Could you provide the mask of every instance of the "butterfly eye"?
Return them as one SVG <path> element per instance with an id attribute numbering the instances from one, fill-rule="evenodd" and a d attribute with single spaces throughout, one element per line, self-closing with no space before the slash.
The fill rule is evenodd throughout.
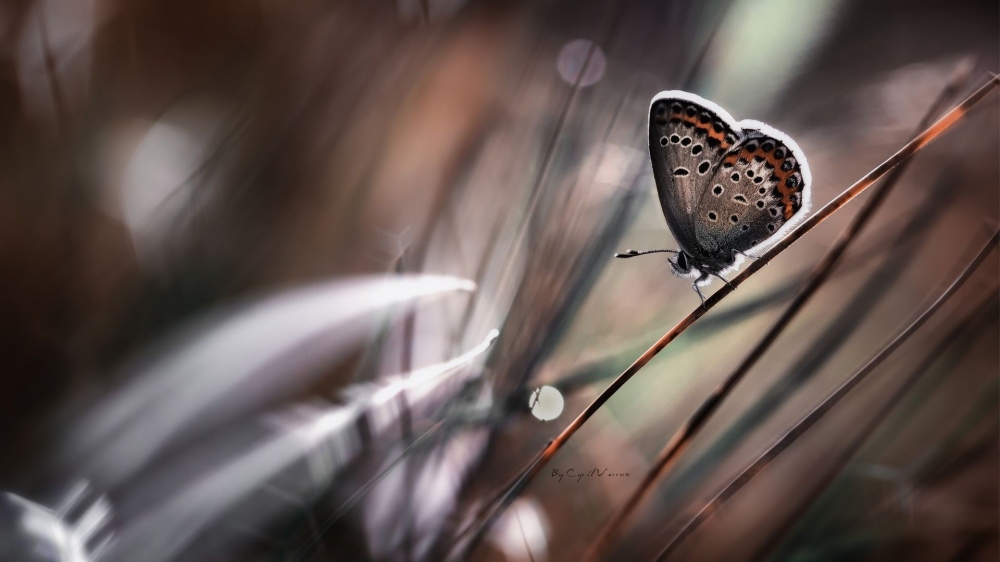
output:
<path id="1" fill-rule="evenodd" d="M 795 174 L 787 179 L 786 181 L 786 185 L 793 188 L 797 187 L 799 184 L 799 179 Z"/>
<path id="2" fill-rule="evenodd" d="M 793 159 L 789 159 L 782 163 L 781 168 L 784 171 L 790 171 L 794 166 L 794 164 Z"/>
<path id="3" fill-rule="evenodd" d="M 703 145 L 699 144 L 697 144 L 693 146 L 691 151 L 693 155 L 697 155 L 701 153 L 703 150 Z"/>
<path id="4" fill-rule="evenodd" d="M 682 138 L 680 144 L 683 146 L 688 146 L 692 143 L 692 139 L 691 138 L 686 136 L 687 137 Z"/>
<path id="5" fill-rule="evenodd" d="M 670 136 L 670 142 L 674 143 L 678 143 L 680 141 L 680 137 L 677 135 L 675 134 Z"/>
<path id="6" fill-rule="evenodd" d="M 702 112 L 700 115 L 699 119 L 701 123 L 707 123 L 711 120 L 711 116 L 706 112 Z"/>
<path id="7" fill-rule="evenodd" d="M 761 194 L 765 194 L 766 192 L 766 188 L 762 187 L 757 191 Z M 757 179 L 762 179 L 759 177 L 755 179 L 755 183 Z M 759 183 L 758 181 L 757 183 Z"/>
<path id="8" fill-rule="evenodd" d="M 722 194 L 724 190 L 722 186 L 720 185 L 716 185 L 713 189 L 713 194 L 717 196 L 718 196 Z"/>
<path id="9" fill-rule="evenodd" d="M 736 173 L 733 173 L 731 177 L 732 181 L 737 182 L 740 180 L 740 175 L 737 171 Z"/>
<path id="10" fill-rule="evenodd" d="M 752 142 L 746 145 L 746 151 L 751 152 L 751 153 L 756 151 L 757 149 L 757 144 Z"/>
<path id="11" fill-rule="evenodd" d="M 785 152 L 784 148 L 780 147 L 775 150 L 774 154 L 775 158 L 779 159 L 783 159 L 785 156 Z"/>
<path id="12" fill-rule="evenodd" d="M 686 112 L 687 116 L 692 117 L 696 115 L 697 111 L 695 107 L 693 106 L 688 106 Z"/>
<path id="13" fill-rule="evenodd" d="M 771 223 L 767 225 L 767 227 L 768 231 L 773 232 L 775 231 L 775 225 L 772 223 Z"/>
<path id="14" fill-rule="evenodd" d="M 747 177 L 754 177 L 754 171 L 749 169 L 745 171 Z"/>
<path id="15" fill-rule="evenodd" d="M 679 167 L 674 170 L 673 175 L 678 176 L 685 176 L 689 175 L 690 171 L 683 167 Z"/>
<path id="16" fill-rule="evenodd" d="M 660 138 L 660 145 L 662 146 L 666 146 L 668 143 L 668 138 L 665 136 Z"/>
<path id="17" fill-rule="evenodd" d="M 709 212 L 707 216 L 710 221 L 716 221 L 717 219 L 717 217 L 716 213 L 713 212 Z"/>
<path id="18" fill-rule="evenodd" d="M 777 207 L 773 207 L 769 209 L 769 211 L 771 215 L 776 217 L 778 215 L 779 211 L 779 210 Z"/>
<path id="19" fill-rule="evenodd" d="M 754 178 L 753 182 L 757 184 L 759 184 L 763 182 L 763 178 L 762 176 L 758 176 Z"/>
<path id="20" fill-rule="evenodd" d="M 671 106 L 671 111 L 674 113 L 681 113 L 683 109 L 682 105 L 680 103 L 674 102 Z"/>
<path id="21" fill-rule="evenodd" d="M 774 143 L 770 141 L 766 141 L 761 145 L 761 149 L 765 152 L 769 152 L 774 149 Z"/>
<path id="22" fill-rule="evenodd" d="M 762 209 L 765 207 L 765 203 L 763 200 L 759 200 L 756 202 L 756 206 L 761 209 Z"/>
<path id="23" fill-rule="evenodd" d="M 701 163 L 698 168 L 698 172 L 703 175 L 707 172 L 710 167 L 710 162 L 706 160 L 706 161 L 701 162 Z"/>
<path id="24" fill-rule="evenodd" d="M 739 219 L 740 218 L 736 215 L 731 215 L 730 217 L 730 221 L 735 224 L 736 223 L 738 223 Z"/>

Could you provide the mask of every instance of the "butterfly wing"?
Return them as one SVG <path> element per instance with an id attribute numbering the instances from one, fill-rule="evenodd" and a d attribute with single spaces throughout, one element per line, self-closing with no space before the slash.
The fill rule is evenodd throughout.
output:
<path id="1" fill-rule="evenodd" d="M 711 177 L 711 171 L 738 141 L 741 135 L 740 130 L 731 116 L 719 106 L 698 96 L 682 91 L 663 91 L 653 98 L 650 107 L 649 132 L 649 149 L 659 200 L 668 225 L 680 247 L 690 255 L 700 255 L 693 216 Z"/>
<path id="2" fill-rule="evenodd" d="M 733 258 L 733 250 L 743 253 L 756 249 L 760 251 L 777 241 L 805 216 L 810 206 L 811 174 L 804 155 L 795 142 L 785 134 L 757 121 L 743 120 L 739 124 L 743 134 L 739 142 L 730 148 L 723 157 L 695 211 L 695 233 L 699 246 L 714 256 Z"/>

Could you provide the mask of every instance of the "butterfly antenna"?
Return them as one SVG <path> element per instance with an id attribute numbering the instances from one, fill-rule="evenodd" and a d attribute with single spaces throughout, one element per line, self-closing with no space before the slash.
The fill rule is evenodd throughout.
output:
<path id="1" fill-rule="evenodd" d="M 644 255 L 658 253 L 668 253 L 679 254 L 680 250 L 659 249 L 653 250 L 639 251 L 628 249 L 625 252 L 615 253 L 613 257 L 620 258 L 629 258 Z"/>

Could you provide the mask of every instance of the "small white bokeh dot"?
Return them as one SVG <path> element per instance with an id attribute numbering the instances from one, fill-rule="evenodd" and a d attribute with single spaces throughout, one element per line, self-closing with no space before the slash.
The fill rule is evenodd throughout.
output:
<path id="1" fill-rule="evenodd" d="M 548 538 L 552 529 L 546 513 L 537 499 L 530 497 L 517 499 L 497 522 L 490 532 L 489 539 L 505 553 L 507 562 L 542 562 L 548 559 Z"/>
<path id="2" fill-rule="evenodd" d="M 561 50 L 557 59 L 557 69 L 563 80 L 570 84 L 576 84 L 578 80 L 581 87 L 591 86 L 601 80 L 605 72 L 606 62 L 605 56 L 600 47 L 585 39 L 579 39 L 566 43 Z M 580 77 L 585 63 L 587 67 Z"/>
<path id="3" fill-rule="evenodd" d="M 549 421 L 557 418 L 563 410 L 564 404 L 564 400 L 560 391 L 553 387 L 549 386 L 543 386 L 530 394 L 529 401 L 529 406 L 533 415 L 537 418 L 543 421 Z"/>

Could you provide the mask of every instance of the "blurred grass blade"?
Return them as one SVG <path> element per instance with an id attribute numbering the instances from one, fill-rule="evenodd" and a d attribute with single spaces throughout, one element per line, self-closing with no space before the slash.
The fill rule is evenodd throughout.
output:
<path id="1" fill-rule="evenodd" d="M 112 560 L 127 562 L 141 558 L 150 562 L 171 560 L 180 553 L 210 525 L 239 503 L 266 489 L 267 485 L 297 464 L 312 462 L 309 481 L 298 483 L 307 496 L 324 487 L 362 451 L 358 428 L 359 420 L 365 415 L 370 430 L 379 435 L 399 413 L 399 409 L 385 408 L 393 401 L 407 393 L 407 401 L 415 406 L 435 397 L 434 389 L 486 351 L 498 335 L 493 330 L 482 343 L 455 359 L 384 380 L 377 384 L 362 384 L 345 392 L 346 403 L 316 411 L 304 411 L 303 421 L 298 421 L 289 429 L 267 437 L 221 464 L 194 474 L 164 500 L 137 515 L 123 528 L 118 543 L 111 552 Z M 398 457 L 353 494 L 320 528 L 326 530 L 418 446 L 435 433 L 443 419 L 417 439 Z M 266 522 L 273 514 L 259 509 L 252 518 Z M 315 544 L 311 541 L 300 548 L 308 552 Z M 145 491 L 140 487 L 132 495 L 141 496 Z"/>
<path id="2" fill-rule="evenodd" d="M 473 282 L 451 277 L 419 275 L 411 276 L 358 278 L 299 289 L 242 305 L 228 313 L 205 319 L 172 338 L 153 358 L 129 369 L 129 384 L 96 406 L 74 429 L 64 454 L 85 460 L 86 471 L 101 479 L 105 486 L 132 476 L 152 459 L 161 448 L 185 433 L 200 431 L 287 394 L 316 374 L 321 367 L 339 359 L 367 333 L 357 323 L 391 305 L 442 293 L 474 290 Z"/>

